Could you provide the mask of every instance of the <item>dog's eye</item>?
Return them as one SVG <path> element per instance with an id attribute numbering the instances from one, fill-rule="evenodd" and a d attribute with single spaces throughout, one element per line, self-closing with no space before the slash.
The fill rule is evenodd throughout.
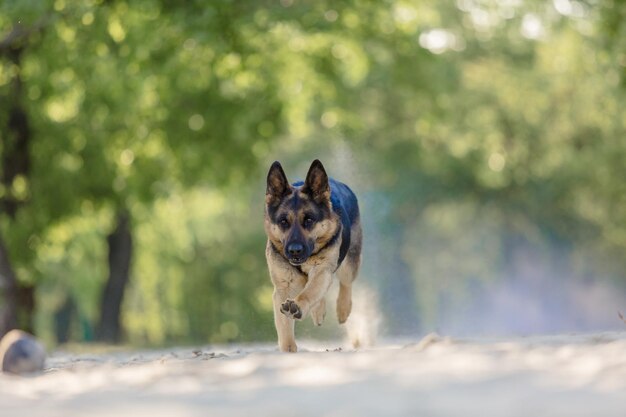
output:
<path id="1" fill-rule="evenodd" d="M 279 223 L 281 227 L 285 228 L 289 227 L 289 223 L 287 219 L 281 219 Z"/>
<path id="2" fill-rule="evenodd" d="M 310 227 L 314 222 L 312 218 L 310 217 L 305 217 L 303 222 L 303 226 L 306 227 Z"/>

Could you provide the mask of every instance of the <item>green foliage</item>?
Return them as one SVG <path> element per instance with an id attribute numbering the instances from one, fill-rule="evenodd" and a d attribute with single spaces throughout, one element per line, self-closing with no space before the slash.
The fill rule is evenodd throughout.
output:
<path id="1" fill-rule="evenodd" d="M 393 271 L 415 285 L 412 308 L 427 327 L 438 321 L 448 306 L 466 304 L 475 288 L 491 285 L 509 274 L 506 247 L 514 236 L 559 258 L 566 246 L 568 274 L 577 279 L 589 275 L 625 280 L 622 255 L 626 247 L 626 165 L 624 71 L 623 1 L 603 2 L 597 7 L 574 1 L 547 2 L 427 1 L 262 2 L 84 1 L 4 1 L 0 7 L 0 37 L 19 27 L 36 29 L 18 41 L 23 50 L 20 69 L 0 58 L 0 153 L 3 149 L 9 96 L 18 69 L 23 85 L 21 98 L 33 130 L 31 172 L 0 192 L 18 194 L 25 203 L 14 220 L 0 213 L 0 226 L 21 280 L 39 284 L 39 326 L 52 339 L 52 315 L 70 294 L 76 304 L 75 339 L 88 339 L 106 274 L 106 238 L 117 210 L 125 207 L 132 215 L 136 249 L 131 284 L 122 311 L 129 341 L 136 343 L 253 340 L 272 338 L 270 287 L 263 259 L 262 200 L 264 171 L 271 161 L 279 158 L 301 173 L 312 156 L 331 159 L 330 172 L 349 175 L 362 200 L 369 255 L 364 267 L 365 280 L 385 291 L 397 284 L 384 271 Z"/>

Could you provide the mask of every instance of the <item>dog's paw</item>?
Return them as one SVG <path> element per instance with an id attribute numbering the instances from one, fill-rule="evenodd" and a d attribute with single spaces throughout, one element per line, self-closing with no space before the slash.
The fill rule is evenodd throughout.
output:
<path id="1" fill-rule="evenodd" d="M 297 346 L 294 340 L 293 342 L 279 344 L 279 347 L 280 351 L 284 352 L 293 353 L 297 352 Z"/>
<path id="2" fill-rule="evenodd" d="M 301 308 L 292 300 L 287 299 L 281 306 L 280 311 L 288 317 L 293 318 L 298 320 L 302 319 L 303 316 Z"/>

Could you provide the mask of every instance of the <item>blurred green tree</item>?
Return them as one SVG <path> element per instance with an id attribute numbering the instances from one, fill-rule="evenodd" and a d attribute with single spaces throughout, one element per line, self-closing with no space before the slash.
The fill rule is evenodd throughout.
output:
<path id="1" fill-rule="evenodd" d="M 447 308 L 503 277 L 525 276 L 526 251 L 544 252 L 559 276 L 605 275 L 624 281 L 622 254 L 626 246 L 624 108 L 623 73 L 623 1 L 602 2 L 597 6 L 573 0 L 520 2 L 488 1 L 342 1 L 219 2 L 12 0 L 0 4 L 0 153 L 2 168 L 0 191 L 0 270 L 8 322 L 27 326 L 36 299 L 38 311 L 57 312 L 59 339 L 97 337 L 118 341 L 127 327 L 127 341 L 158 343 L 184 339 L 217 341 L 250 340 L 271 336 L 270 310 L 260 222 L 264 169 L 279 157 L 298 170 L 303 159 L 336 156 L 343 148 L 359 162 L 354 183 L 362 195 L 364 218 L 370 224 L 369 259 L 377 259 L 363 271 L 379 290 L 390 333 L 414 332 L 448 314 Z M 41 314 L 37 328 L 50 328 L 52 314 Z M 79 318 L 74 326 L 62 325 L 69 317 Z M 348 170 L 337 158 L 336 171 Z"/>
<path id="2" fill-rule="evenodd" d="M 253 52 L 244 44 L 238 45 L 234 36 L 223 24 L 231 12 L 225 3 L 208 8 L 208 14 L 196 15 L 194 8 L 181 8 L 155 1 L 99 3 L 53 1 L 35 6 L 21 2 L 3 2 L 3 49 L 8 57 L 3 62 L 3 93 L 12 108 L 2 109 L 10 115 L 3 131 L 3 209 L 5 229 L 9 229 L 12 248 L 30 246 L 30 250 L 12 254 L 13 261 L 22 266 L 31 263 L 41 237 L 51 225 L 82 212 L 105 208 L 115 214 L 114 231 L 109 237 L 109 276 L 103 295 L 98 335 L 105 340 L 119 340 L 119 309 L 129 275 L 131 220 L 139 206 L 149 204 L 158 196 L 166 196 L 175 184 L 191 185 L 201 182 L 219 185 L 243 176 L 254 167 L 253 142 L 261 145 L 276 128 L 280 108 L 272 98 L 275 86 L 250 70 L 260 64 L 249 57 Z M 20 110 L 29 125 L 15 127 L 15 108 L 23 101 L 25 108 Z M 266 138 L 258 140 L 261 123 Z M 36 280 L 27 277 L 20 280 L 26 282 Z M 20 128 L 26 132 L 10 133 Z"/>

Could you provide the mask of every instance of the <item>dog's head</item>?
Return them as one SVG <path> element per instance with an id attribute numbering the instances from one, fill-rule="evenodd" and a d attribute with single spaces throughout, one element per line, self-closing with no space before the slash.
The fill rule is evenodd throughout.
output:
<path id="1" fill-rule="evenodd" d="M 293 265 L 301 265 L 313 254 L 333 237 L 339 226 L 338 216 L 333 212 L 330 199 L 331 193 L 328 176 L 320 160 L 314 160 L 310 167 L 305 181 L 290 185 L 279 161 L 273 163 L 269 171 L 267 179 L 265 221 L 265 229 L 269 239 L 276 249 Z"/>

